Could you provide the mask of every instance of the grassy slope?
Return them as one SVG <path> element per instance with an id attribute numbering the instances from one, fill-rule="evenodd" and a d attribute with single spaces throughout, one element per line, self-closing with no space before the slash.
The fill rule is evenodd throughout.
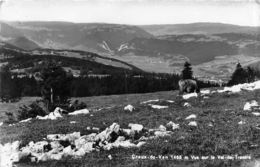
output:
<path id="1" fill-rule="evenodd" d="M 43 121 L 38 120 L 34 120 L 30 123 L 25 123 L 12 126 L 2 126 L 0 129 L 0 141 L 3 143 L 21 139 L 24 145 L 32 140 L 37 141 L 42 140 L 47 134 L 58 133 L 67 133 L 79 131 L 83 134 L 87 134 L 92 133 L 85 127 L 98 127 L 102 130 L 114 122 L 120 123 L 121 127 L 126 128 L 129 123 L 139 123 L 143 125 L 147 128 L 157 128 L 162 124 L 164 125 L 170 121 L 180 124 L 180 129 L 175 131 L 171 137 L 166 137 L 148 141 L 148 143 L 139 149 L 123 149 L 119 148 L 108 151 L 93 152 L 80 159 L 75 160 L 68 158 L 61 161 L 51 161 L 37 164 L 25 163 L 21 163 L 20 166 L 124 166 L 175 166 L 179 167 L 186 166 L 237 166 L 250 165 L 250 162 L 244 161 L 225 161 L 221 160 L 209 161 L 190 161 L 134 160 L 130 159 L 132 154 L 143 155 L 208 155 L 239 154 L 243 155 L 248 154 L 255 158 L 259 158 L 260 146 L 252 147 L 252 145 L 256 144 L 260 145 L 260 131 L 255 127 L 260 123 L 260 119 L 248 112 L 242 110 L 246 101 L 253 99 L 260 102 L 259 90 L 254 92 L 242 92 L 238 94 L 213 94 L 209 99 L 197 98 L 186 100 L 176 96 L 176 92 L 164 92 L 135 95 L 123 95 L 94 97 L 82 98 L 81 100 L 87 102 L 92 110 L 92 115 L 66 116 L 62 119 L 54 121 L 47 120 Z M 169 109 L 153 109 L 149 106 L 139 102 L 158 98 L 162 100 L 156 104 L 169 105 Z M 184 119 L 191 114 L 195 114 L 199 117 L 195 120 L 199 123 L 197 129 L 186 125 L 190 122 Z M 133 104 L 137 110 L 131 113 L 122 110 L 126 104 Z M 183 103 L 188 101 L 193 107 L 183 107 Z M 95 111 L 94 108 L 113 107 L 111 108 L 106 108 L 100 111 Z M 237 125 L 240 120 L 247 122 L 243 125 Z M 163 100 L 173 100 L 176 102 L 171 104 Z M 110 154 L 114 157 L 112 161 L 106 157 Z M 77 121 L 77 124 L 70 124 L 69 121 Z M 208 126 L 209 122 L 213 124 L 213 128 Z"/>

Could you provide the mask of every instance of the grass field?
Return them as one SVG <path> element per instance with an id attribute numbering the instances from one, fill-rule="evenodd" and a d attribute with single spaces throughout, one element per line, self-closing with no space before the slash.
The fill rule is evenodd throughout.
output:
<path id="1" fill-rule="evenodd" d="M 177 92 L 160 92 L 145 94 L 119 95 L 80 98 L 79 100 L 86 102 L 91 114 L 74 116 L 64 116 L 63 118 L 55 120 L 33 120 L 30 122 L 17 124 L 13 126 L 4 125 L 0 127 L 0 139 L 1 143 L 11 142 L 17 140 L 22 141 L 22 146 L 26 145 L 30 141 L 41 141 L 47 134 L 81 132 L 81 134 L 89 134 L 93 132 L 86 127 L 98 127 L 101 131 L 115 122 L 119 124 L 121 128 L 127 128 L 129 123 L 135 123 L 142 124 L 146 129 L 157 128 L 161 125 L 165 125 L 170 121 L 180 124 L 180 128 L 174 131 L 172 135 L 167 137 L 162 137 L 148 140 L 146 144 L 139 148 L 133 148 L 129 149 L 121 148 L 115 148 L 109 151 L 95 151 L 86 155 L 80 159 L 66 158 L 60 161 L 51 161 L 36 163 L 25 162 L 17 164 L 17 166 L 54 166 L 82 166 L 153 166 L 196 167 L 213 166 L 220 167 L 224 166 L 241 167 L 257 167 L 258 160 L 260 157 L 260 118 L 252 114 L 252 111 L 244 111 L 243 108 L 245 103 L 250 100 L 255 100 L 260 103 L 260 90 L 249 92 L 244 91 L 236 94 L 220 93 L 210 94 L 208 98 L 199 97 L 186 100 L 179 96 L 177 96 Z M 170 108 L 162 109 L 153 109 L 150 105 L 141 103 L 142 101 L 160 99 L 158 102 L 150 102 L 153 104 L 166 105 Z M 189 120 L 184 119 L 191 114 L 195 114 L 198 117 L 194 120 L 198 123 L 198 127 L 188 126 Z M 226 156 L 235 157 L 235 155 L 252 157 L 250 160 L 230 160 L 226 157 L 222 158 L 217 156 Z M 7 109 L 11 109 L 15 111 L 19 104 L 0 104 L 1 109 L 3 105 Z M 132 112 L 122 110 L 126 104 L 131 104 L 137 109 Z M 174 158 L 166 159 L 175 155 L 188 156 L 187 160 Z M 215 159 L 209 159 L 201 160 L 202 156 L 207 156 L 218 157 Z M 184 107 L 185 102 L 189 103 L 192 107 Z M 132 159 L 137 156 L 147 156 L 143 159 L 138 158 Z M 76 124 L 70 124 L 70 121 L 76 121 Z M 30 101 L 22 99 L 26 104 Z M 112 160 L 108 158 L 108 154 L 112 156 Z M 237 124 L 241 121 L 246 122 L 243 124 Z M 196 160 L 191 156 L 198 156 Z M 174 103 L 167 102 L 173 99 Z"/>

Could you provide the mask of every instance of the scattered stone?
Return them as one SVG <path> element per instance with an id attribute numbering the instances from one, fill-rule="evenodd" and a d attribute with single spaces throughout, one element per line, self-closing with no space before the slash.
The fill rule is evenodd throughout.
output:
<path id="1" fill-rule="evenodd" d="M 89 110 L 87 109 L 80 109 L 82 110 L 77 110 L 68 114 L 69 115 L 74 115 L 85 114 L 89 114 Z"/>
<path id="2" fill-rule="evenodd" d="M 4 125 L 3 124 L 3 122 L 0 122 L 0 126 Z"/>
<path id="3" fill-rule="evenodd" d="M 27 118 L 29 119 L 22 120 L 18 123 L 21 123 L 27 122 L 31 121 L 32 118 Z"/>
<path id="4" fill-rule="evenodd" d="M 74 124 L 78 122 L 75 121 L 70 121 L 70 124 Z"/>
<path id="5" fill-rule="evenodd" d="M 213 127 L 213 124 L 211 122 L 207 125 L 210 127 Z"/>
<path id="6" fill-rule="evenodd" d="M 155 137 L 161 137 L 170 136 L 172 132 L 170 131 L 155 131 L 154 133 Z"/>
<path id="7" fill-rule="evenodd" d="M 192 121 L 187 125 L 192 126 L 197 126 L 197 122 L 196 121 Z"/>
<path id="8" fill-rule="evenodd" d="M 243 121 L 238 122 L 239 125 L 243 125 L 247 122 Z"/>
<path id="9" fill-rule="evenodd" d="M 74 133 L 66 134 L 53 134 L 47 135 L 47 139 L 50 140 L 54 141 L 56 140 L 69 141 L 73 141 L 79 138 L 80 138 L 80 132 L 72 132 Z"/>
<path id="10" fill-rule="evenodd" d="M 153 105 L 149 104 L 152 108 L 157 109 L 164 109 L 169 107 L 167 106 Z"/>
<path id="11" fill-rule="evenodd" d="M 184 119 L 188 120 L 191 119 L 196 119 L 198 117 L 194 114 L 192 114 L 190 115 Z"/>
<path id="12" fill-rule="evenodd" d="M 141 104 L 144 104 L 154 102 L 159 102 L 159 99 L 154 99 L 156 100 L 150 100 L 141 102 Z"/>
<path id="13" fill-rule="evenodd" d="M 210 94 L 210 90 L 201 90 L 200 93 L 205 94 Z"/>
<path id="14" fill-rule="evenodd" d="M 138 133 L 142 131 L 144 127 L 142 126 L 144 125 L 137 124 L 133 124 L 131 123 L 127 126 L 130 127 L 132 131 L 134 131 Z"/>
<path id="15" fill-rule="evenodd" d="M 251 83 L 247 83 L 235 85 L 231 87 L 224 87 L 224 89 L 222 90 L 218 90 L 219 93 L 228 92 L 237 93 L 243 90 L 250 91 L 257 90 L 255 89 L 260 89 L 260 81 L 258 81 Z"/>
<path id="16" fill-rule="evenodd" d="M 187 102 L 185 102 L 183 106 L 186 107 L 191 107 L 191 104 Z"/>
<path id="17" fill-rule="evenodd" d="M 162 125 L 160 125 L 159 128 L 160 131 L 166 131 L 166 127 Z"/>
<path id="18" fill-rule="evenodd" d="M 167 123 L 167 127 L 170 127 L 172 130 L 179 129 L 179 124 L 175 124 L 174 122 L 170 121 L 171 122 Z"/>
<path id="19" fill-rule="evenodd" d="M 108 157 L 111 161 L 113 159 L 111 155 L 108 155 Z"/>
<path id="20" fill-rule="evenodd" d="M 135 146 L 139 147 L 143 146 L 146 142 L 142 141 L 140 142 Z"/>
<path id="21" fill-rule="evenodd" d="M 130 104 L 124 107 L 125 112 L 126 111 L 130 111 L 131 112 L 135 110 L 135 108 L 131 105 Z"/>
<path id="22" fill-rule="evenodd" d="M 249 102 L 246 102 L 245 106 L 244 104 L 244 109 L 245 111 L 249 111 L 253 109 L 251 108 L 259 107 L 258 102 L 254 100 L 253 100 Z"/>
<path id="23" fill-rule="evenodd" d="M 95 141 L 102 141 L 100 142 L 106 141 L 110 142 L 111 141 L 118 137 L 119 135 L 120 126 L 116 123 L 114 123 L 109 127 L 107 128 L 96 136 L 95 139 Z"/>
<path id="24" fill-rule="evenodd" d="M 47 119 L 56 120 L 54 119 L 60 118 L 63 116 L 61 115 L 63 111 L 66 111 L 58 107 L 53 111 L 55 112 L 52 112 L 45 116 L 37 116 L 36 119 L 46 120 Z"/>
<path id="25" fill-rule="evenodd" d="M 252 112 L 252 114 L 256 116 L 260 116 L 260 112 Z"/>
<path id="26" fill-rule="evenodd" d="M 188 99 L 192 97 L 198 97 L 198 94 L 196 93 L 188 93 L 190 94 L 183 95 L 183 99 Z"/>

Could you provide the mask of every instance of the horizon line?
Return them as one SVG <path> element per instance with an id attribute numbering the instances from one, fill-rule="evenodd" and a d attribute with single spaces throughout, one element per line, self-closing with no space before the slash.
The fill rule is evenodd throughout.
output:
<path id="1" fill-rule="evenodd" d="M 131 24 L 123 23 L 105 22 L 77 22 L 73 21 L 59 20 L 5 20 L 1 19 L 0 22 L 43 22 L 41 23 L 48 22 L 65 23 L 82 24 L 108 24 L 121 25 L 138 26 L 152 26 L 169 25 L 180 25 L 197 24 L 219 24 L 230 25 L 244 27 L 251 27 L 255 28 L 259 27 L 260 29 L 260 25 L 255 25 L 257 26 L 252 25 L 248 25 L 234 24 L 222 22 L 209 22 L 211 21 L 205 22 L 194 22 L 172 23 L 162 23 L 144 24 Z"/>

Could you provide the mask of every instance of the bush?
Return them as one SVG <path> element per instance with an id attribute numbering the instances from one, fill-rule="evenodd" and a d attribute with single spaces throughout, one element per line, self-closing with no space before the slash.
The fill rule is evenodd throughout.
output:
<path id="1" fill-rule="evenodd" d="M 14 113 L 9 112 L 5 112 L 6 117 L 7 115 L 7 120 L 3 122 L 5 123 L 10 124 L 17 122 L 17 120 L 16 120 L 14 115 L 12 114 Z"/>
<path id="2" fill-rule="evenodd" d="M 73 111 L 82 109 L 87 108 L 87 106 L 84 102 L 80 102 L 77 100 L 74 101 L 74 102 L 70 104 L 66 110 L 69 112 L 73 112 Z"/>
<path id="3" fill-rule="evenodd" d="M 57 107 L 59 107 L 67 111 L 68 113 L 73 112 L 73 111 L 82 109 L 87 108 L 87 105 L 84 103 L 77 100 L 76 100 L 72 103 L 71 104 L 69 100 L 65 103 L 52 104 L 51 106 L 47 107 L 43 100 L 39 100 L 34 102 L 28 106 L 24 105 L 23 106 L 19 108 L 17 118 L 18 120 L 22 120 L 30 118 L 34 118 L 39 115 L 40 116 L 44 116 L 51 112 Z M 52 109 L 49 111 L 48 107 Z M 8 116 L 10 119 L 11 120 L 11 116 Z"/>
<path id="4" fill-rule="evenodd" d="M 34 102 L 28 106 L 24 105 L 23 106 L 19 108 L 17 117 L 19 121 L 20 120 L 23 120 L 29 118 L 34 118 L 39 115 L 40 116 L 45 116 L 47 114 L 45 110 L 42 108 L 38 102 L 37 100 L 36 102 Z"/>

